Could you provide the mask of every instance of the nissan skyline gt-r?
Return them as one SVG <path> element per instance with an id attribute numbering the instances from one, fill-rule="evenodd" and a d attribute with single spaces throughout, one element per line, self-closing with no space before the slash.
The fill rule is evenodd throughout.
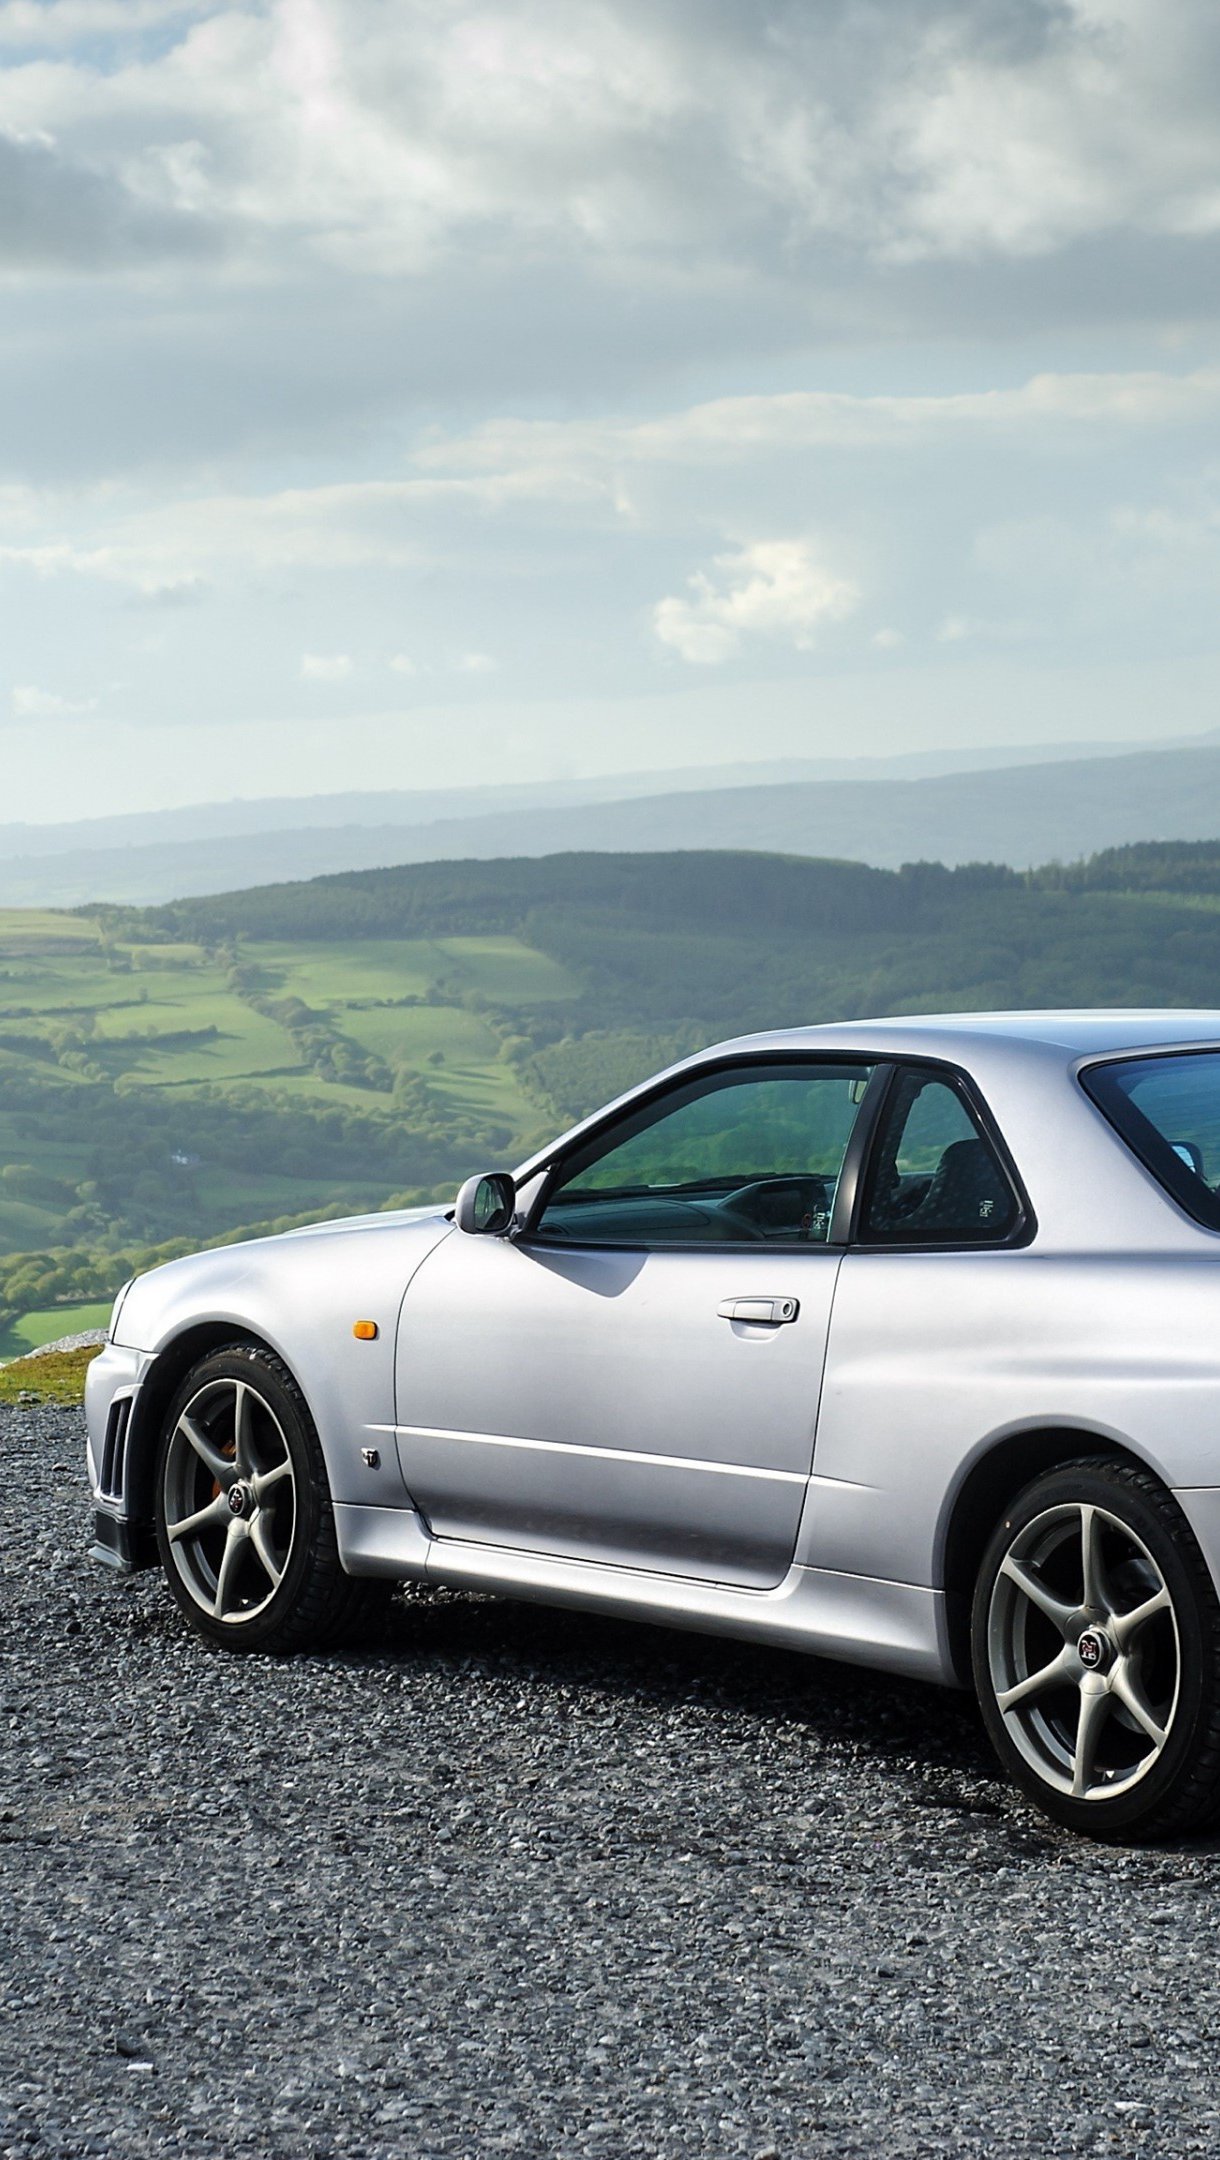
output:
<path id="1" fill-rule="evenodd" d="M 86 1390 L 96 1556 L 123 1570 L 159 1563 L 180 1609 L 201 1637 L 235 1650 L 291 1651 L 337 1639 L 396 1580 L 466 1586 L 753 1639 L 976 1690 L 991 1743 L 1014 1780 L 1053 1818 L 1104 1838 L 1164 1835 L 1204 1824 L 1220 1801 L 1220 1014 L 1111 1011 L 915 1018 L 788 1030 L 732 1041 L 685 1061 L 581 1123 L 516 1171 L 471 1177 L 453 1204 L 326 1224 L 170 1262 L 124 1288 Z"/>

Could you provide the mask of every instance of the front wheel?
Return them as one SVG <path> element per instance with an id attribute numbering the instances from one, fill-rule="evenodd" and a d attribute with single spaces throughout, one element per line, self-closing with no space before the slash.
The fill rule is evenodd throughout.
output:
<path id="1" fill-rule="evenodd" d="M 1123 1461 L 1088 1459 L 1064 1465 L 1027 1486 L 998 1523 L 979 1572 L 973 1607 L 972 1652 L 975 1684 L 989 1737 L 1007 1771 L 1044 1812 L 1068 1827 L 1104 1838 L 1152 1838 L 1199 1828 L 1220 1808 L 1220 1601 L 1193 1535 L 1173 1499 L 1151 1474 Z"/>
<path id="2" fill-rule="evenodd" d="M 234 1650 L 289 1651 L 331 1640 L 357 1623 L 379 1587 L 352 1580 L 339 1562 L 330 1492 L 322 1452 L 306 1402 L 287 1368 L 267 1350 L 236 1343 L 203 1358 L 188 1374 L 168 1412 L 159 1447 L 156 1476 L 156 1532 L 161 1563 L 173 1595 L 192 1627 L 210 1641 Z"/>

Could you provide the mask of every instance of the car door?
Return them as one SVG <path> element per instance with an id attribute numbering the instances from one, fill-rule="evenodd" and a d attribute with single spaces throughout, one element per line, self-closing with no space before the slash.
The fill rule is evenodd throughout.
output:
<path id="1" fill-rule="evenodd" d="M 1053 1318 L 1048 1285 L 1036 1288 L 1028 1251 L 1034 1218 L 1007 1150 L 978 1093 L 950 1068 L 913 1062 L 896 1067 L 878 1111 L 852 1239 L 838 1283 L 823 1389 L 804 1560 L 828 1570 L 930 1583 L 937 1523 L 947 1487 L 987 1427 L 1036 1410 L 1026 1377 L 1042 1337 L 1045 1356 L 1063 1357 L 1050 1340 Z"/>
<path id="2" fill-rule="evenodd" d="M 839 1180 L 871 1075 L 865 1062 L 824 1058 L 740 1062 L 703 1071 L 632 1107 L 554 1164 L 525 1233 L 511 1239 L 453 1233 L 423 1262 L 403 1302 L 397 1348 L 397 1433 L 403 1480 L 434 1535 L 762 1588 L 778 1583 L 791 1563 L 809 1472 L 839 1251 L 829 1240 Z"/>

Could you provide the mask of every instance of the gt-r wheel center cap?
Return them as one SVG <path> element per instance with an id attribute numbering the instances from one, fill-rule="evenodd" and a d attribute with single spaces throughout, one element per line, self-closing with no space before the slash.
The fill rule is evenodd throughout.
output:
<path id="1" fill-rule="evenodd" d="M 244 1518 L 254 1511 L 254 1496 L 249 1486 L 244 1481 L 238 1480 L 229 1488 L 226 1496 L 229 1509 L 235 1517 Z"/>
<path id="2" fill-rule="evenodd" d="M 1078 1638 L 1076 1648 L 1081 1664 L 1087 1672 L 1101 1672 L 1106 1670 L 1112 1661 L 1114 1654 L 1114 1647 L 1104 1630 L 1094 1626 L 1085 1629 Z"/>

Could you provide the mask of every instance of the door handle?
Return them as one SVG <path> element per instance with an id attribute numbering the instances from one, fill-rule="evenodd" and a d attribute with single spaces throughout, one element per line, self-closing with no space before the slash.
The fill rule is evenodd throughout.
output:
<path id="1" fill-rule="evenodd" d="M 744 1297 L 726 1299 L 720 1303 L 717 1309 L 719 1317 L 732 1321 L 772 1326 L 793 1323 L 799 1315 L 799 1300 L 792 1297 L 765 1298 Z"/>

